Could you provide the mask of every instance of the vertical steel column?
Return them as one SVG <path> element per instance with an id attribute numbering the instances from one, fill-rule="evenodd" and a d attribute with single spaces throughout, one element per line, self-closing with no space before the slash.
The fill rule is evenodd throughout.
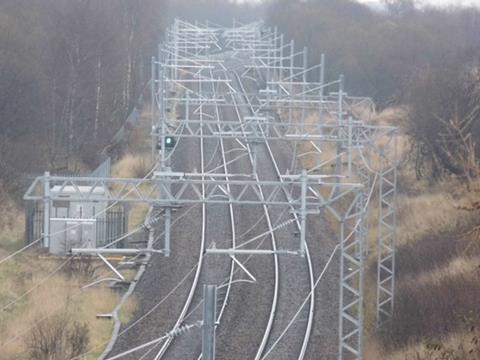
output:
<path id="1" fill-rule="evenodd" d="M 340 303 L 339 308 L 339 360 L 360 360 L 364 357 L 362 356 L 363 326 L 363 264 L 364 256 L 356 257 L 357 249 L 363 252 L 363 240 L 358 229 L 362 221 L 365 221 L 363 211 L 359 210 L 358 202 L 363 205 L 363 189 L 360 189 L 350 207 L 341 221 L 340 228 L 340 295 L 339 299 Z"/>
<path id="2" fill-rule="evenodd" d="M 302 110 L 301 117 L 302 129 L 302 133 L 304 132 L 305 116 L 306 112 L 305 108 L 306 104 L 305 105 L 307 87 L 306 82 L 307 84 L 307 78 L 308 56 L 308 48 L 304 46 L 303 53 L 303 66 L 302 87 Z"/>
<path id="3" fill-rule="evenodd" d="M 337 114 L 338 121 L 337 125 L 339 129 L 337 129 L 339 137 L 336 144 L 336 161 L 335 172 L 338 176 L 342 174 L 342 159 L 341 155 L 343 146 L 342 141 L 339 140 L 344 138 L 343 129 L 343 111 L 344 79 L 344 75 L 342 74 L 339 79 L 338 102 L 338 116 Z"/>
<path id="4" fill-rule="evenodd" d="M 166 113 L 165 108 L 166 104 L 165 99 L 165 72 L 163 68 L 162 68 L 160 63 L 159 72 L 159 111 L 160 133 L 160 142 L 161 146 L 160 163 L 160 171 L 164 171 L 166 164 L 166 151 L 165 147 L 166 125 Z"/>
<path id="5" fill-rule="evenodd" d="M 265 50 L 265 49 L 261 47 L 263 55 L 264 60 L 265 58 L 265 54 L 266 52 L 266 61 L 263 62 L 266 64 L 266 86 L 267 92 L 269 89 L 269 83 L 272 79 L 271 78 L 271 69 L 269 61 L 270 53 L 270 47 L 267 48 L 265 52 Z M 271 30 L 270 28 L 268 30 L 269 36 L 269 38 L 271 34 Z M 266 40 L 269 41 L 270 39 Z"/>
<path id="6" fill-rule="evenodd" d="M 293 96 L 293 81 L 294 53 L 294 48 L 295 48 L 294 44 L 294 40 L 291 40 L 290 45 L 290 52 L 291 50 L 290 57 L 290 64 L 289 74 L 290 84 L 289 89 L 291 99 Z M 289 123 L 292 123 L 293 111 L 293 103 L 292 101 L 289 105 Z"/>
<path id="7" fill-rule="evenodd" d="M 49 248 L 50 242 L 50 209 L 51 205 L 50 192 L 50 174 L 47 170 L 44 174 L 44 197 L 43 204 L 44 202 L 43 227 L 43 244 L 45 248 Z"/>
<path id="8" fill-rule="evenodd" d="M 258 148 L 257 150 L 258 144 L 255 142 L 254 142 L 252 147 L 253 157 L 253 166 L 252 173 L 253 175 L 257 174 L 257 170 L 258 152 Z"/>
<path id="9" fill-rule="evenodd" d="M 307 171 L 303 168 L 301 176 L 301 197 L 300 220 L 300 254 L 303 258 L 305 256 L 306 240 L 306 225 L 307 211 L 306 207 L 307 187 L 308 176 Z"/>
<path id="10" fill-rule="evenodd" d="M 323 135 L 323 130 L 322 126 L 324 123 L 323 118 L 324 120 L 323 113 L 324 94 L 325 90 L 324 88 L 325 80 L 325 54 L 321 53 L 321 64 L 319 74 L 319 81 L 320 85 L 319 92 L 319 106 L 318 110 L 319 114 L 319 135 Z M 318 152 L 316 157 L 317 161 L 316 162 L 316 166 L 320 166 L 322 160 L 320 151 Z M 321 149 L 322 147 L 322 143 L 318 141 L 317 146 Z"/>
<path id="11" fill-rule="evenodd" d="M 175 19 L 174 26 L 174 33 L 173 37 L 174 49 L 174 57 L 173 61 L 174 69 L 173 76 L 175 81 L 176 80 L 178 79 L 178 69 L 177 71 L 178 65 L 179 50 L 178 47 L 178 34 L 179 30 L 178 23 L 178 19 Z"/>
<path id="12" fill-rule="evenodd" d="M 379 220 L 377 252 L 378 253 L 377 266 L 377 321 L 380 326 L 390 319 L 393 314 L 394 302 L 395 272 L 395 253 L 396 231 L 396 189 L 397 183 L 396 134 L 392 134 L 388 145 L 393 148 L 391 156 L 393 157 L 389 159 L 388 146 L 380 154 L 381 160 L 379 195 Z"/>
<path id="13" fill-rule="evenodd" d="M 352 176 L 352 164 L 353 158 L 352 160 L 353 146 L 352 142 L 353 138 L 353 134 L 352 129 L 353 120 L 352 116 L 349 116 L 347 124 L 347 145 L 346 143 L 347 151 L 347 175 L 350 179 Z"/>
<path id="14" fill-rule="evenodd" d="M 284 64 L 284 36 L 285 35 L 281 34 L 280 39 L 280 60 L 279 77 L 279 81 L 282 81 L 284 69 L 283 70 Z"/>
<path id="15" fill-rule="evenodd" d="M 365 258 L 368 254 L 368 220 L 369 208 L 367 202 L 369 199 L 370 193 L 372 190 L 372 186 L 376 186 L 375 185 L 372 180 L 373 173 L 365 165 L 362 161 L 358 161 L 355 167 L 355 174 L 358 178 L 357 182 L 361 183 L 364 186 L 363 191 L 363 202 L 361 205 L 361 209 L 358 210 L 364 210 L 364 217 L 365 221 L 362 221 L 359 226 L 359 231 L 363 240 L 363 255 Z M 357 251 L 357 257 L 360 256 L 362 249 L 358 248 Z"/>
<path id="16" fill-rule="evenodd" d="M 164 254 L 167 258 L 168 257 L 170 256 L 171 248 L 170 234 L 171 220 L 171 211 L 172 211 L 170 207 L 166 207 L 165 210 L 165 216 L 164 214 L 165 222 L 165 226 L 164 247 Z"/>
<path id="17" fill-rule="evenodd" d="M 164 255 L 169 258 L 171 250 L 171 240 L 170 242 L 171 237 L 170 232 L 171 234 L 171 220 L 172 210 L 170 206 L 166 206 L 164 210 Z M 171 185 L 170 178 L 166 176 L 165 188 L 166 186 L 166 194 L 161 194 L 163 199 L 168 197 L 165 195 L 171 193 Z M 171 172 L 171 168 L 168 167 L 164 170 L 167 172 Z"/>
<path id="18" fill-rule="evenodd" d="M 152 137 L 151 141 L 152 141 L 151 147 L 152 147 L 151 151 L 152 163 L 154 162 L 155 158 L 155 149 L 156 135 L 154 135 L 155 123 L 155 118 L 156 120 L 155 114 L 156 99 L 155 88 L 156 88 L 155 84 L 156 80 L 155 75 L 155 58 L 156 57 L 152 56 L 151 61 L 151 121 Z"/>
<path id="19" fill-rule="evenodd" d="M 322 113 L 323 109 L 324 93 L 325 75 L 325 69 L 326 65 L 325 61 L 325 54 L 322 53 L 321 56 L 320 76 L 320 82 L 319 97 L 319 101 L 320 109 L 319 107 L 320 114 Z"/>
<path id="20" fill-rule="evenodd" d="M 202 337 L 202 360 L 215 360 L 215 338 L 216 316 L 216 307 L 217 297 L 216 293 L 217 289 L 215 285 L 204 285 L 203 294 L 204 299 L 203 304 L 203 314 Z"/>

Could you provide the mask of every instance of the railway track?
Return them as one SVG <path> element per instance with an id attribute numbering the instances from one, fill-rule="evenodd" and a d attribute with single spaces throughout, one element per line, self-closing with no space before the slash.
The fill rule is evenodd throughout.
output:
<path id="1" fill-rule="evenodd" d="M 218 273 L 214 283 L 221 283 L 220 288 L 224 291 L 217 319 L 219 323 L 218 330 L 221 337 L 224 326 L 227 333 L 239 324 L 230 324 L 236 313 L 252 312 L 251 308 L 241 302 L 249 303 L 242 297 L 249 296 L 250 304 L 264 302 L 253 317 L 256 322 L 250 325 L 250 339 L 245 343 L 242 338 L 229 337 L 228 341 L 236 344 L 228 344 L 229 351 L 238 352 L 228 357 L 230 359 L 250 359 L 261 360 L 270 350 L 270 346 L 275 340 L 275 336 L 283 329 L 287 316 L 284 309 L 288 306 L 293 312 L 300 301 L 281 305 L 280 300 L 284 298 L 289 285 L 286 281 L 282 292 L 281 275 L 288 272 L 290 262 L 304 262 L 302 274 L 296 273 L 296 277 L 302 277 L 305 284 L 304 289 L 294 296 L 302 299 L 313 287 L 313 270 L 309 251 L 307 246 L 304 260 L 292 260 L 293 256 L 282 260 L 277 254 L 271 255 L 273 269 L 261 285 L 262 291 L 253 290 L 249 292 L 243 286 L 232 299 L 232 286 L 235 282 L 234 275 L 240 270 L 233 260 L 229 258 L 228 274 L 223 281 L 218 282 Z M 210 244 L 207 224 L 209 211 L 206 204 L 201 204 L 201 238 L 199 249 L 197 253 L 198 263 L 184 303 L 174 321 L 169 323 L 162 323 L 155 334 L 161 334 L 163 329 L 168 331 L 201 320 L 201 289 L 200 284 L 211 281 L 204 268 L 205 259 L 205 250 Z M 215 153 L 219 150 L 220 165 L 213 167 L 216 173 L 220 168 L 227 179 L 234 174 L 252 170 L 254 161 L 250 144 L 244 144 L 248 154 L 247 161 L 239 165 L 238 160 L 234 163 L 227 157 L 236 150 L 229 140 L 219 139 L 215 147 L 205 139 L 202 132 L 199 139 L 201 173 L 209 173 L 208 164 L 215 159 Z M 167 338 L 164 342 L 152 347 L 138 359 L 148 360 L 190 358 L 201 359 L 199 331 L 193 330 L 180 338 Z M 281 359 L 304 359 L 312 327 L 315 301 L 313 292 L 305 312 L 306 324 L 302 324 L 303 330 L 290 337 L 291 344 L 301 341 L 301 346 L 295 343 L 294 349 L 279 356 L 274 352 L 270 358 Z M 279 247 L 274 230 L 277 223 L 281 223 L 285 213 L 273 215 L 267 205 L 262 205 L 261 216 L 257 215 L 258 222 L 252 227 L 257 231 L 264 225 L 271 244 L 269 248 L 275 251 L 287 245 L 289 235 L 283 235 L 283 244 Z M 232 72 L 241 97 L 239 101 L 232 94 L 233 114 L 241 122 L 243 117 L 253 113 L 253 106 L 245 95 L 246 91 L 238 73 Z M 230 244 L 221 244 L 233 247 L 237 246 L 238 226 L 241 222 L 242 209 L 237 205 L 229 204 L 227 208 L 231 235 Z M 203 109 L 199 112 L 200 122 L 206 116 L 215 118 L 220 122 L 222 117 L 233 116 L 216 104 L 209 109 Z M 269 176 L 281 180 L 281 173 L 269 143 L 265 142 L 268 157 L 264 156 L 262 161 L 269 162 L 269 167 L 274 169 Z M 256 256 L 253 260 L 251 255 L 241 261 L 242 263 L 253 262 L 252 267 L 259 272 L 265 271 L 265 257 Z M 258 181 L 265 180 L 265 175 L 257 172 L 251 175 Z M 293 221 L 297 231 L 301 226 L 295 214 Z M 207 161 L 207 148 L 213 149 L 212 157 Z M 227 312 L 227 325 L 220 322 Z M 209 191 L 202 185 L 202 195 Z M 263 189 L 259 187 L 259 191 L 265 200 Z M 249 114 L 242 113 L 247 105 Z M 289 193 L 284 193 L 285 198 L 289 197 Z M 225 69 L 225 77 L 230 77 Z M 250 233 L 250 228 L 242 234 Z M 264 330 L 256 333 L 257 328 Z M 259 226 L 261 218 L 264 224 Z M 235 306 L 226 306 L 234 302 Z M 214 113 L 206 113 L 210 109 Z"/>
<path id="2" fill-rule="evenodd" d="M 197 289 L 203 265 L 206 240 L 206 223 L 207 217 L 206 210 L 206 204 L 203 202 L 202 206 L 201 237 L 200 250 L 198 258 L 199 258 L 193 281 L 184 305 L 175 323 L 172 327 L 173 330 L 180 327 L 184 321 L 187 314 L 191 306 L 195 292 Z M 174 339 L 174 338 L 167 338 L 159 350 L 153 359 L 157 360 L 163 357 L 170 346 Z M 203 131 L 204 130 L 200 129 L 201 133 L 200 148 L 200 162 L 201 172 L 205 173 L 205 159 Z M 202 183 L 202 196 L 205 196 L 205 185 Z M 203 113 L 200 111 L 200 120 L 202 120 Z"/>
<path id="3" fill-rule="evenodd" d="M 255 355 L 255 360 L 260 359 L 268 340 L 269 334 L 272 327 L 277 308 L 278 303 L 279 285 L 280 281 L 279 262 L 279 256 L 276 254 L 273 255 L 274 261 L 274 288 L 271 302 L 270 313 L 269 313 L 267 325 L 260 344 Z M 276 251 L 278 249 L 273 228 L 272 219 L 268 207 L 264 205 L 262 206 L 268 225 L 268 230 L 270 233 L 272 245 L 272 250 Z M 253 153 L 248 142 L 245 146 L 247 147 L 249 161 L 253 171 L 254 168 L 254 160 L 252 155 Z M 239 122 L 242 119 L 237 106 L 235 107 L 235 112 Z M 258 173 L 254 172 L 252 175 L 256 181 L 260 180 Z M 265 198 L 263 189 L 259 186 L 259 191 L 263 200 Z M 235 105 L 234 97 L 232 95 L 232 100 Z M 225 72 L 225 77 L 228 77 L 227 72 Z"/>
<path id="4" fill-rule="evenodd" d="M 280 287 L 280 261 L 288 262 L 288 259 L 282 260 L 275 253 L 274 257 L 274 283 L 267 323 L 254 356 L 255 360 L 263 359 L 263 355 L 269 351 L 268 345 L 273 342 L 272 333 L 277 315 Z M 304 359 L 308 345 L 312 327 L 314 315 L 315 301 L 313 289 L 314 281 L 312 263 L 309 250 L 307 245 L 305 255 L 305 259 L 309 286 L 305 293 L 312 293 L 308 306 L 307 321 L 301 336 L 303 341 L 296 357 L 300 360 Z M 187 300 L 174 327 L 181 326 L 188 311 L 195 311 L 199 305 L 192 306 L 193 295 L 198 288 L 201 266 L 199 266 Z M 221 305 L 217 320 L 220 324 L 227 305 L 235 271 L 235 265 L 232 260 L 229 275 L 226 285 L 226 292 Z M 278 249 L 274 235 L 272 217 L 267 206 L 263 205 L 263 212 L 268 225 L 273 251 Z M 219 144 L 224 174 L 228 179 L 229 169 L 225 141 L 220 137 Z M 248 100 L 244 86 L 238 74 L 233 72 L 236 81 L 243 100 L 248 105 L 250 114 L 253 114 L 253 106 Z M 269 143 L 265 142 L 270 161 L 275 171 L 275 177 L 281 180 L 281 173 Z M 164 343 L 154 359 L 170 358 L 168 350 L 174 340 L 170 339 Z M 230 203 L 229 208 L 230 226 L 235 234 L 235 213 L 234 206 Z M 234 95 L 232 101 L 237 119 L 242 122 L 243 115 Z M 246 144 L 249 162 L 252 169 L 254 161 L 250 144 Z M 215 118 L 220 121 L 221 116 L 218 104 L 214 106 Z M 294 223 L 298 231 L 301 225 L 298 218 L 294 212 Z M 251 174 L 258 182 L 261 178 L 258 173 Z M 205 145 L 202 137 L 201 144 L 201 152 L 203 155 Z M 232 247 L 237 246 L 233 235 L 232 240 Z M 203 120 L 203 108 L 200 114 L 200 120 Z M 263 189 L 259 188 L 262 197 L 264 198 Z M 284 193 L 285 197 L 289 198 L 290 194 Z M 199 354 L 196 359 L 202 359 Z M 174 351 L 171 358 L 175 358 Z M 206 221 L 206 216 L 201 220 Z M 205 243 L 201 246 L 205 249 Z M 227 71 L 224 76 L 228 76 Z M 206 170 L 202 166 L 202 171 Z"/>
<path id="5" fill-rule="evenodd" d="M 308 244 L 305 245 L 305 257 L 308 269 L 309 291 L 311 294 L 309 304 L 307 323 L 300 352 L 297 357 L 299 360 L 303 360 L 305 357 L 311 334 L 313 323 L 315 307 L 315 300 L 314 283 L 315 279 L 314 278 L 313 267 Z M 241 79 L 237 71 L 232 71 L 235 79 L 241 91 L 242 96 L 250 111 L 250 115 L 254 115 L 254 109 L 249 99 L 245 95 L 247 92 Z M 283 182 L 280 170 L 274 156 L 269 142 L 265 138 L 265 145 L 278 180 Z M 300 222 L 296 213 L 292 211 L 295 221 L 294 223 L 299 231 L 300 229 Z M 238 106 L 234 100 L 236 106 L 235 106 L 239 120 L 243 119 Z M 264 338 L 266 339 L 270 337 L 271 327 L 265 333 Z M 258 354 L 263 354 L 265 351 L 266 341 L 264 346 L 259 349 Z M 291 200 L 290 194 L 285 191 L 284 196 Z M 272 321 L 276 314 L 272 311 L 270 315 Z M 259 356 L 255 359 L 263 359 L 263 357 Z"/>
<path id="6" fill-rule="evenodd" d="M 235 262 L 230 259 L 230 268 L 228 278 L 223 281 L 220 287 L 225 291 L 217 318 L 217 322 L 221 323 L 222 318 L 229 300 L 231 287 L 234 282 L 233 277 L 235 273 Z M 227 151 L 225 141 L 219 138 L 218 148 L 221 154 L 221 165 L 226 178 L 229 178 L 229 161 L 226 155 L 235 148 Z M 170 358 L 179 358 L 175 351 L 170 351 L 174 339 L 170 339 L 167 343 L 166 341 L 153 359 Z M 184 322 L 188 309 L 190 309 L 189 316 L 199 308 L 200 303 L 193 305 L 190 296 L 186 302 L 175 325 L 178 327 Z M 274 254 L 274 294 L 272 302 L 272 307 L 276 307 L 276 296 L 278 292 L 279 275 L 278 266 L 278 256 Z M 235 248 L 236 244 L 235 210 L 233 204 L 229 204 L 229 215 L 232 234 L 232 239 L 231 246 Z M 276 251 L 275 237 L 273 233 L 273 226 L 266 206 L 263 206 L 264 216 L 266 220 L 271 240 L 271 248 Z M 199 290 L 199 283 L 197 275 L 194 280 L 189 295 Z M 219 107 L 216 104 L 213 108 L 214 116 L 218 121 L 222 121 Z M 205 139 L 201 139 L 201 152 L 204 153 L 205 143 Z M 200 112 L 200 120 L 205 116 L 203 109 Z M 249 156 L 250 167 L 252 167 L 252 158 Z M 197 319 L 200 320 L 199 315 L 202 315 L 197 313 Z M 204 167 L 201 171 L 208 172 Z M 248 257 L 245 262 L 249 261 L 251 257 Z M 201 353 L 197 358 L 201 359 Z M 200 266 L 197 271 L 201 272 Z M 202 220 L 206 221 L 206 217 Z M 217 128 L 220 130 L 220 126 Z M 237 209 L 239 212 L 241 209 Z"/>
<path id="7" fill-rule="evenodd" d="M 183 323 L 186 317 L 188 309 L 190 315 L 198 309 L 199 310 L 201 302 L 192 307 L 193 294 L 201 290 L 198 285 L 202 269 L 199 265 L 197 273 L 190 289 L 189 296 L 175 325 L 177 327 Z M 224 293 L 221 307 L 218 316 L 217 321 L 220 321 L 226 307 L 230 293 L 231 286 L 235 269 L 235 264 L 233 260 L 230 260 L 230 265 L 228 278 L 226 284 L 223 285 Z M 236 241 L 235 220 L 234 216 L 233 205 L 229 204 L 229 221 L 231 229 L 231 246 L 235 247 Z M 222 141 L 220 141 L 218 145 L 213 149 L 212 161 L 218 148 L 221 150 L 222 168 L 226 178 L 228 179 L 228 171 L 227 162 Z M 171 338 L 163 344 L 161 349 L 157 353 L 154 358 L 155 360 L 168 357 L 167 352 L 175 339 Z M 201 169 L 202 173 L 206 173 L 209 171 L 205 168 L 204 157 L 206 145 L 203 136 L 203 129 L 200 127 L 201 135 L 200 147 L 201 159 Z M 202 219 L 202 229 L 205 230 L 207 219 L 205 215 Z M 205 237 L 200 257 L 204 258 L 205 244 Z M 201 122 L 204 116 L 204 115 L 203 107 L 199 114 Z M 206 215 L 206 205 L 203 203 L 204 213 Z M 203 196 L 205 193 L 205 187 L 202 188 Z M 227 186 L 230 192 L 230 187 L 228 184 Z"/>

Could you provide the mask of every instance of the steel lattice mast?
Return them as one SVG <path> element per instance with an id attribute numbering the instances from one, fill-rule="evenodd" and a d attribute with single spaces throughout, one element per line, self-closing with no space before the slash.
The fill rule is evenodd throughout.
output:
<path id="1" fill-rule="evenodd" d="M 25 195 L 25 199 L 44 202 L 46 210 L 67 188 L 75 202 L 98 200 L 95 189 L 106 189 L 103 201 L 144 202 L 165 208 L 165 246 L 161 252 L 168 256 L 170 252 L 170 224 L 172 207 L 191 203 L 291 206 L 302 221 L 301 235 L 298 248 L 279 250 L 284 254 L 304 255 L 306 217 L 331 215 L 338 223 L 337 235 L 340 247 L 339 320 L 339 359 L 362 359 L 363 344 L 364 270 L 369 248 L 368 242 L 370 207 L 378 197 L 377 282 L 376 317 L 380 325 L 392 317 L 394 298 L 396 209 L 396 128 L 376 125 L 370 121 L 376 107 L 370 98 L 349 96 L 344 90 L 344 76 L 326 83 L 326 60 L 323 54 L 319 65 L 308 66 L 308 48 L 297 50 L 294 41 L 287 42 L 277 29 L 266 28 L 261 22 L 227 28 L 209 24 L 195 24 L 175 19 L 151 64 L 152 157 L 157 161 L 157 170 L 151 179 L 69 178 L 46 175 L 36 179 Z M 315 165 L 292 174 L 283 174 L 281 181 L 258 182 L 249 174 L 182 173 L 170 171 L 170 161 L 178 143 L 186 138 L 233 139 L 243 146 L 243 151 L 254 159 L 257 147 L 269 142 L 289 142 L 296 150 L 298 144 L 307 145 L 310 150 L 296 157 L 311 156 L 315 158 Z M 241 122 L 209 118 L 204 111 L 207 106 L 232 107 L 247 106 L 253 113 L 242 117 Z M 225 75 L 227 68 L 256 85 L 255 90 L 239 92 L 233 81 Z M 243 249 L 208 249 L 210 253 L 226 254 L 245 253 Z M 269 196 L 264 199 L 259 196 L 258 188 L 268 189 Z M 243 95 L 246 104 L 238 104 L 234 99 Z M 47 236 L 48 241 L 48 211 L 44 212 Z M 206 197 L 198 190 L 203 186 L 208 189 Z M 79 191 L 81 187 L 90 187 L 91 193 Z M 60 190 L 52 194 L 49 189 L 53 186 Z M 203 85 L 208 85 L 214 90 L 205 90 Z M 96 249 L 83 249 L 92 253 Z"/>

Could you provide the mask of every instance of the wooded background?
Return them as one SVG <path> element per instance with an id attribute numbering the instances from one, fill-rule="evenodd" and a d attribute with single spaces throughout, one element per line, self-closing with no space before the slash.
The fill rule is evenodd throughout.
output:
<path id="1" fill-rule="evenodd" d="M 78 172 L 96 165 L 98 152 L 107 145 L 133 108 L 150 77 L 150 58 L 155 54 L 165 28 L 175 16 L 200 20 L 229 21 L 235 16 L 243 20 L 251 14 L 252 7 L 238 6 L 222 0 L 195 1 L 189 0 L 172 1 L 164 0 L 0 0 L 0 186 L 15 192 L 21 193 L 23 177 L 36 174 L 48 169 L 54 172 Z"/>
<path id="2" fill-rule="evenodd" d="M 417 8 L 413 0 L 386 0 L 386 11 L 380 12 L 351 0 L 271 0 L 258 5 L 240 5 L 221 0 L 0 0 L 0 181 L 5 189 L 20 193 L 23 179 L 48 169 L 54 172 L 78 172 L 95 166 L 100 152 L 109 142 L 135 105 L 150 76 L 150 57 L 155 54 L 164 28 L 177 16 L 185 19 L 230 24 L 235 16 L 240 22 L 264 18 L 268 26 L 277 26 L 287 39 L 294 39 L 298 47 L 309 46 L 309 63 L 318 63 L 322 52 L 327 55 L 328 78 L 333 79 L 343 72 L 346 76 L 346 89 L 352 95 L 372 96 L 380 108 L 393 105 L 406 105 L 411 109 L 407 126 L 416 144 L 413 151 L 418 159 L 418 175 L 437 177 L 447 172 L 462 175 L 469 171 L 457 159 L 473 150 L 477 156 L 479 151 L 473 140 L 480 135 L 477 106 L 475 100 L 479 98 L 478 69 L 480 46 L 480 11 L 473 8 Z M 451 139 L 447 148 L 439 142 L 446 132 Z"/>

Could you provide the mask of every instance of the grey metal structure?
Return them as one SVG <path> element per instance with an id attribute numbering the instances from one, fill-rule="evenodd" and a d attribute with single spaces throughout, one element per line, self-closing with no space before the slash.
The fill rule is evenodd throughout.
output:
<path id="1" fill-rule="evenodd" d="M 73 201 L 88 202 L 93 200 L 95 189 L 104 189 L 105 199 L 121 203 L 145 202 L 164 208 L 165 228 L 164 248 L 158 251 L 168 256 L 170 252 L 170 227 L 173 207 L 185 204 L 229 204 L 291 208 L 300 225 L 300 239 L 297 249 L 247 250 L 237 247 L 224 249 L 210 248 L 206 253 L 231 255 L 252 254 L 282 254 L 305 255 L 307 217 L 331 215 L 338 223 L 337 231 L 340 248 L 339 341 L 338 359 L 363 359 L 363 343 L 364 269 L 368 251 L 368 217 L 373 198 L 378 198 L 377 285 L 377 317 L 380 325 L 391 317 L 393 310 L 395 267 L 396 129 L 388 126 L 378 126 L 370 121 L 375 109 L 372 99 L 350 96 L 345 92 L 343 76 L 326 83 L 326 60 L 323 54 L 320 64 L 308 68 L 308 49 L 297 50 L 293 41 L 287 43 L 277 29 L 265 28 L 261 22 L 229 28 L 190 23 L 176 19 L 168 31 L 165 43 L 160 46 L 157 58 L 152 58 L 152 110 L 152 157 L 157 150 L 157 170 L 151 179 L 118 179 L 106 177 L 62 177 L 45 175 L 36 179 L 25 195 L 25 200 L 42 201 L 47 205 L 62 198 L 68 188 Z M 248 155 L 252 160 L 252 174 L 192 173 L 170 171 L 170 159 L 174 155 L 177 143 L 185 138 L 216 139 L 235 139 L 239 145 L 240 158 Z M 258 144 L 267 144 L 272 141 L 289 143 L 295 150 L 296 158 L 312 156 L 316 164 L 307 170 L 298 165 L 294 174 L 280 174 L 276 181 L 259 181 L 256 176 L 256 150 Z M 205 301 L 204 308 L 208 326 L 204 326 L 203 359 L 214 359 L 214 330 L 211 303 Z M 245 107 L 249 114 L 238 116 L 242 121 L 229 121 L 209 116 L 204 110 L 207 106 L 240 108 Z M 227 77 L 225 61 L 219 53 L 228 54 L 230 71 L 234 67 L 234 78 Z M 253 82 L 257 86 L 248 92 L 241 83 L 240 78 Z M 215 297 L 213 288 L 205 287 L 206 300 Z M 124 253 L 138 254 L 149 249 L 124 249 Z M 309 147 L 307 152 L 296 154 L 299 144 Z M 46 222 L 44 226 L 47 242 L 50 231 Z M 241 92 L 235 89 L 235 80 L 243 87 Z M 95 253 L 95 249 L 84 249 L 84 252 Z M 91 191 L 80 191 L 87 186 Z M 50 192 L 53 185 L 57 192 Z"/>
<path id="2" fill-rule="evenodd" d="M 331 174 L 330 164 L 335 164 L 334 174 L 345 175 L 350 179 L 354 178 L 364 185 L 364 191 L 356 209 L 350 208 L 361 220 L 352 227 L 342 219 L 340 232 L 341 250 L 341 271 L 339 327 L 340 331 L 339 358 L 362 358 L 363 304 L 363 276 L 364 260 L 368 247 L 366 243 L 368 232 L 366 216 L 374 188 L 378 186 L 379 209 L 377 291 L 377 312 L 379 323 L 389 318 L 393 310 L 394 287 L 395 233 L 396 161 L 395 147 L 396 129 L 368 124 L 370 117 L 362 117 L 361 110 L 367 108 L 370 114 L 375 112 L 373 103 L 369 98 L 350 97 L 344 92 L 343 77 L 325 84 L 325 55 L 321 59 L 321 64 L 307 68 L 307 49 L 295 51 L 294 41 L 284 45 L 283 36 L 278 36 L 276 29 L 258 32 L 258 24 L 250 26 L 249 38 L 244 38 L 240 46 L 233 46 L 237 52 L 245 52 L 250 61 L 242 76 L 260 77 L 264 79 L 265 89 L 247 96 L 258 114 L 269 114 L 273 112 L 286 112 L 286 121 L 281 121 L 279 125 L 295 123 L 295 128 L 302 129 L 296 134 L 305 134 L 302 140 L 310 142 L 319 159 L 312 171 Z M 322 150 L 327 141 L 335 141 L 335 155 L 326 158 Z M 381 160 L 381 169 L 375 169 L 365 152 L 369 149 L 374 154 L 369 156 Z M 317 112 L 317 122 L 313 125 L 306 120 L 307 112 Z M 352 237 L 346 235 L 345 230 L 350 228 Z M 300 120 L 294 121 L 294 117 L 300 113 Z M 358 130 L 363 134 L 359 142 Z M 236 40 L 242 36 L 230 36 Z M 317 77 L 319 81 L 308 80 Z M 335 90 L 329 90 L 335 86 L 339 87 Z M 242 34 L 247 30 L 241 29 Z"/>
<path id="3" fill-rule="evenodd" d="M 395 206 L 397 187 L 397 169 L 396 162 L 397 156 L 396 151 L 397 147 L 396 142 L 396 138 L 391 138 L 384 148 L 380 155 L 381 164 L 380 169 L 379 200 L 379 212 L 380 210 L 378 231 L 377 276 L 377 320 L 380 325 L 391 318 L 393 312 L 394 302 L 395 278 L 395 251 L 396 229 L 396 211 Z"/>
<path id="4" fill-rule="evenodd" d="M 42 201 L 48 196 L 48 201 L 54 201 L 62 199 L 68 194 L 69 200 L 76 203 L 98 201 L 113 201 L 121 203 L 147 203 L 161 207 L 169 208 L 185 204 L 205 203 L 214 204 L 262 205 L 275 206 L 293 206 L 303 219 L 310 214 L 317 214 L 323 208 L 330 209 L 338 214 L 332 205 L 361 191 L 363 185 L 344 183 L 340 184 L 327 182 L 329 176 L 313 175 L 296 176 L 287 174 L 282 181 L 255 181 L 244 175 L 226 178 L 225 174 L 209 174 L 162 172 L 156 172 L 152 179 L 101 178 L 81 177 L 74 178 L 68 177 L 49 176 L 37 177 L 24 196 L 25 200 Z M 326 199 L 314 188 L 327 189 L 337 188 L 341 190 L 334 196 Z M 282 249 L 300 253 L 304 247 L 306 228 L 305 223 L 301 230 L 300 240 L 298 249 Z M 165 252 L 169 251 L 170 222 L 165 222 Z M 55 193 L 42 191 L 46 184 L 53 186 L 57 189 Z M 266 189 L 269 195 L 265 199 L 257 188 Z M 98 194 L 97 189 L 106 189 L 102 195 Z M 207 189 L 205 197 L 202 192 L 202 186 Z M 285 192 L 289 194 L 289 198 L 284 197 Z M 258 252 L 253 249 L 250 253 Z M 242 249 L 238 253 L 245 253 Z M 208 250 L 213 253 L 217 250 Z M 85 188 L 91 189 L 85 192 Z M 229 252 L 235 252 L 235 248 Z"/>
<path id="5" fill-rule="evenodd" d="M 204 299 L 203 300 L 203 313 L 202 336 L 202 360 L 215 360 L 215 333 L 217 314 L 217 289 L 215 285 L 204 285 L 203 292 Z"/>

